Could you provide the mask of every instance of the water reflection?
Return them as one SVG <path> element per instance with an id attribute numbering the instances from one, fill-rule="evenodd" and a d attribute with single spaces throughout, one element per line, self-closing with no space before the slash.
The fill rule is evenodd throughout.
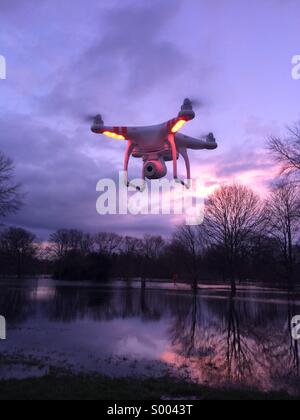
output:
<path id="1" fill-rule="evenodd" d="M 77 287 L 52 282 L 26 285 L 1 285 L 0 312 L 8 318 L 8 341 L 0 343 L 0 349 L 5 353 L 21 351 L 28 355 L 37 352 L 51 359 L 54 354 L 61 354 L 63 360 L 72 361 L 78 368 L 99 370 L 113 374 L 128 374 L 138 367 L 139 363 L 147 361 L 147 370 L 152 374 L 154 365 L 160 369 L 166 366 L 201 382 L 215 385 L 228 384 L 255 386 L 264 389 L 284 389 L 292 391 L 299 387 L 299 343 L 293 340 L 291 334 L 291 319 L 300 313 L 300 299 L 298 294 L 252 287 L 243 289 L 234 299 L 225 288 L 203 288 L 197 296 L 186 290 L 139 289 L 134 287 Z"/>
<path id="2" fill-rule="evenodd" d="M 299 302 L 295 302 L 295 296 L 289 295 L 286 301 L 282 301 L 280 305 L 276 306 L 266 302 L 258 306 L 253 300 L 247 303 L 231 297 L 225 302 L 207 302 L 196 296 L 192 298 L 191 304 L 186 313 L 179 315 L 170 329 L 170 336 L 172 340 L 173 352 L 165 355 L 165 360 L 173 361 L 179 366 L 189 361 L 188 368 L 189 375 L 202 382 L 216 385 L 232 383 L 239 385 L 257 386 L 263 389 L 278 388 L 284 388 L 291 390 L 299 385 L 299 343 L 293 340 L 291 334 L 291 319 L 299 310 Z"/>

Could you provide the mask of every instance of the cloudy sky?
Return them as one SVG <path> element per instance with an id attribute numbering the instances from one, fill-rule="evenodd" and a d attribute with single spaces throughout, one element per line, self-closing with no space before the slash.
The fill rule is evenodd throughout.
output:
<path id="1" fill-rule="evenodd" d="M 174 227 L 173 216 L 103 217 L 97 215 L 95 206 L 97 198 L 96 185 L 100 178 L 115 178 L 118 170 L 122 169 L 125 144 L 91 134 L 84 116 L 101 111 L 109 125 L 147 125 L 164 121 L 176 115 L 183 99 L 188 96 L 200 99 L 203 104 L 194 121 L 183 130 L 194 137 L 212 130 L 220 143 L 218 151 L 191 152 L 194 176 L 202 177 L 207 193 L 223 183 L 237 180 L 251 186 L 262 195 L 277 171 L 263 147 L 267 136 L 284 134 L 285 126 L 300 119 L 299 101 L 300 81 L 291 79 L 292 57 L 300 53 L 300 0 L 0 0 L 0 53 L 7 61 L 7 80 L 0 80 L 0 150 L 14 159 L 16 166 L 16 175 L 26 193 L 26 204 L 20 213 L 9 218 L 4 222 L 33 230 L 44 240 L 51 231 L 64 227 L 91 231 L 108 230 L 137 235 L 153 232 L 169 235 Z M 133 174 L 139 173 L 139 162 L 133 162 Z"/>

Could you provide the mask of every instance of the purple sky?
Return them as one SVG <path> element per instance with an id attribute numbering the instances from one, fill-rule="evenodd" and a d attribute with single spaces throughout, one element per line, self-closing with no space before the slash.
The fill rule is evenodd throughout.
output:
<path id="1" fill-rule="evenodd" d="M 270 135 L 283 133 L 285 125 L 300 119 L 299 102 L 300 82 L 291 78 L 291 57 L 300 53 L 300 0 L 75 0 L 0 0 L 0 52 L 7 60 L 7 81 L 0 80 L 0 150 L 15 159 L 18 178 L 27 194 L 26 205 L 20 213 L 7 219 L 5 223 L 22 226 L 34 231 L 42 238 L 47 238 L 49 232 L 62 227 L 74 227 L 89 231 L 108 230 L 137 235 L 147 232 L 169 234 L 175 226 L 173 217 L 100 217 L 95 210 L 97 180 L 114 176 L 122 167 L 125 144 L 93 135 L 81 116 L 102 111 L 109 125 L 147 125 L 164 121 L 176 115 L 183 99 L 188 96 L 200 98 L 206 106 L 198 111 L 197 118 L 184 129 L 186 133 L 196 136 L 213 130 L 219 142 L 218 152 L 191 152 L 194 175 L 202 176 L 208 192 L 222 183 L 235 179 L 252 186 L 260 192 L 264 190 L 276 172 L 264 148 L 265 139 Z M 133 170 L 139 172 L 139 162 L 133 162 Z"/>

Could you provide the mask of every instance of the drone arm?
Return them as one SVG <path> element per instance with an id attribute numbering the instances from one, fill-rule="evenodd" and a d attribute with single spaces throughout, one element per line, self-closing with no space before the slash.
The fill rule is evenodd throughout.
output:
<path id="1" fill-rule="evenodd" d="M 186 99 L 183 104 L 179 113 L 176 118 L 173 119 L 168 121 L 167 126 L 169 131 L 174 134 L 178 132 L 186 123 L 194 119 L 195 117 L 195 113 L 193 109 L 192 102 L 188 99 Z"/>
<path id="2" fill-rule="evenodd" d="M 193 138 L 189 136 L 183 135 L 181 133 L 177 133 L 175 141 L 178 149 L 184 148 L 188 149 L 197 150 L 212 150 L 217 149 L 218 145 L 212 133 L 200 139 Z"/>
<path id="3" fill-rule="evenodd" d="M 102 134 L 113 139 L 120 140 L 128 140 L 128 128 L 126 127 L 118 127 L 106 126 L 104 125 L 102 119 L 101 122 L 100 122 L 96 120 L 95 121 L 92 126 L 91 129 L 92 132 L 98 134 Z"/>

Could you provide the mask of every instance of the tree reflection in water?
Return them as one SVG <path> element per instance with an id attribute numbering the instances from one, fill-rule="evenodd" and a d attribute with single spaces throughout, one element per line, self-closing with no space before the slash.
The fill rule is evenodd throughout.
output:
<path id="1" fill-rule="evenodd" d="M 295 305 L 290 297 L 283 307 L 286 319 L 277 316 L 279 311 L 280 315 L 283 309 L 270 306 L 264 315 L 260 313 L 256 314 L 256 304 L 246 305 L 240 299 L 230 296 L 227 300 L 227 309 L 217 318 L 209 302 L 194 294 L 191 300 L 191 304 L 185 312 L 180 312 L 169 331 L 172 342 L 174 355 L 173 360 L 177 366 L 186 366 L 189 375 L 200 382 L 219 385 L 255 386 L 264 389 L 274 389 L 287 388 L 291 390 L 299 388 L 299 343 L 293 340 L 291 334 L 291 320 L 297 310 Z M 224 308 L 224 302 L 220 301 L 218 306 Z"/>
<path id="2" fill-rule="evenodd" d="M 246 338 L 241 332 L 239 315 L 236 306 L 235 298 L 232 295 L 229 300 L 228 317 L 228 323 L 226 347 L 226 352 L 227 372 L 228 378 L 239 382 L 244 380 L 245 376 L 250 377 L 253 375 L 253 356 L 255 357 L 252 352 L 249 341 L 249 334 Z"/>
<path id="3" fill-rule="evenodd" d="M 231 297 L 223 287 L 216 290 L 204 289 L 197 295 L 189 291 L 138 289 L 127 283 L 124 288 L 103 287 L 96 285 L 88 287 L 69 286 L 53 283 L 49 287 L 31 283 L 30 286 L 10 285 L 1 288 L 0 301 L 0 313 L 6 316 L 9 328 L 13 328 L 16 335 L 23 325 L 31 329 L 31 337 L 39 337 L 39 332 L 34 330 L 36 325 L 46 329 L 49 321 L 58 325 L 80 321 L 99 323 L 99 331 L 104 323 L 112 335 L 101 337 L 105 343 L 110 339 L 117 343 L 122 339 L 122 331 L 130 331 L 137 337 L 150 337 L 153 343 L 165 346 L 154 353 L 157 361 L 162 361 L 182 369 L 184 373 L 198 381 L 212 385 L 234 384 L 240 386 L 255 386 L 265 389 L 299 389 L 299 343 L 293 340 L 291 334 L 291 321 L 294 316 L 299 314 L 299 298 L 297 293 L 286 294 L 281 291 L 270 291 L 266 289 L 251 288 L 239 292 L 236 297 Z M 69 337 L 66 333 L 59 338 L 65 343 L 57 342 L 57 349 L 68 346 Z M 115 338 L 109 326 L 111 321 L 120 326 Z M 85 336 L 91 343 L 91 349 L 96 336 Z M 122 321 L 130 329 L 122 328 Z M 97 335 L 97 326 L 91 330 Z M 156 322 L 160 327 L 156 334 Z M 70 327 L 69 334 L 74 330 Z"/>

